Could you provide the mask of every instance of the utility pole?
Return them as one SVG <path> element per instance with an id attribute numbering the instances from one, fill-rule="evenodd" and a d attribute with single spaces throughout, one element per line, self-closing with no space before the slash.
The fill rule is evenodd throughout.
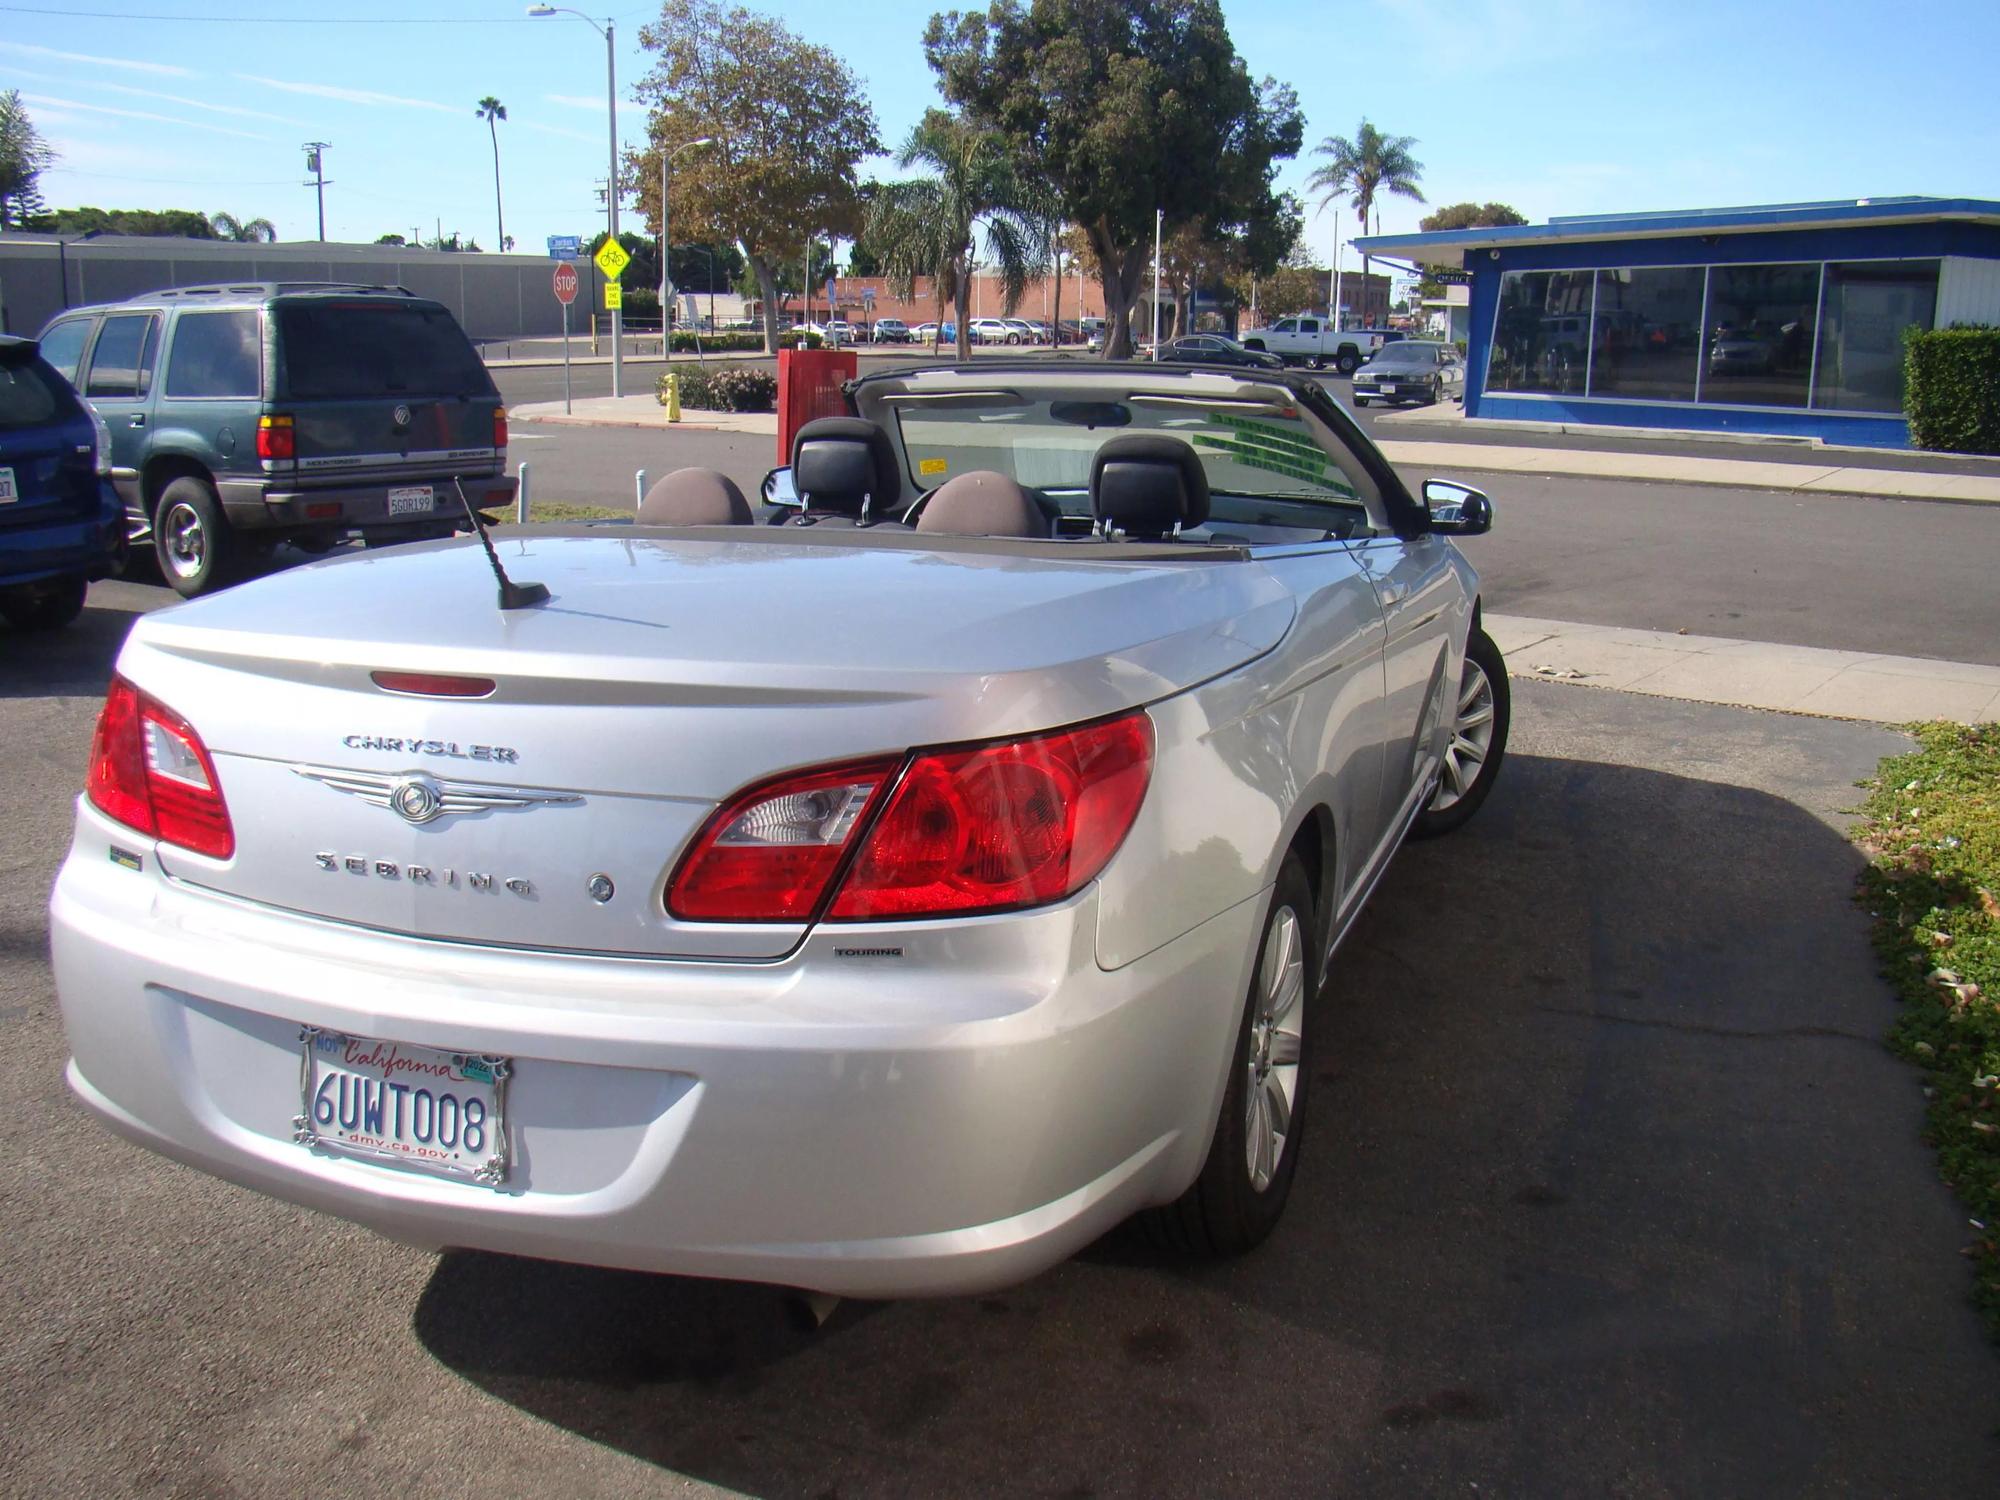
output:
<path id="1" fill-rule="evenodd" d="M 303 185 L 315 188 L 318 202 L 318 240 L 325 243 L 326 235 L 324 204 L 324 189 L 327 184 L 323 176 L 322 153 L 330 147 L 330 143 L 319 141 L 304 142 L 302 148 L 306 154 L 306 169 L 314 175 L 314 181 Z"/>

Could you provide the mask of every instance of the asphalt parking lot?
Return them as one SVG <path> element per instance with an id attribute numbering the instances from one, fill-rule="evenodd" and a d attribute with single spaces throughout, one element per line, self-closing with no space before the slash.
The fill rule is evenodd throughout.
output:
<path id="1" fill-rule="evenodd" d="M 716 1486 L 762 1495 L 1675 1494 L 1990 1495 L 2000 1367 L 1965 1300 L 1964 1223 L 1921 1144 L 1917 1079 L 1879 1045 L 1893 1004 L 1873 970 L 1838 811 L 1898 735 L 1876 728 L 1517 681 L 1513 751 L 1491 802 L 1461 835 L 1405 850 L 1345 949 L 1316 1015 L 1318 1078 L 1292 1211 L 1269 1245 L 1236 1264 L 1189 1270 L 1114 1238 L 1021 1288 L 981 1299 L 844 1306 L 812 1333 L 774 1291 L 459 1254 L 434 1257 L 219 1183 L 117 1142 L 67 1099 L 43 916 L 106 672 L 130 616 L 164 591 L 107 586 L 78 628 L 52 639 L 0 638 L 0 820 L 0 1327 L 0 1489 L 10 1494 L 678 1494 Z"/>

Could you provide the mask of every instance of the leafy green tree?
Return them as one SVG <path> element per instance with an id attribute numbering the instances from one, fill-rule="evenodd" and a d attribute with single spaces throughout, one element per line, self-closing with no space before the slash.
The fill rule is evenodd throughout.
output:
<path id="1" fill-rule="evenodd" d="M 1003 136 L 946 112 L 932 108 L 913 129 L 897 159 L 902 169 L 926 168 L 926 176 L 883 185 L 877 190 L 864 234 L 879 249 L 886 274 L 902 297 L 908 297 L 917 276 L 932 276 L 940 312 L 947 296 L 953 302 L 959 358 L 970 358 L 971 335 L 969 312 L 974 259 L 983 237 L 984 259 L 1000 271 L 1005 313 L 1013 314 L 1030 276 L 1045 267 L 1046 226 L 1037 218 L 1038 203 L 1014 172 Z"/>
<path id="2" fill-rule="evenodd" d="M 639 30 L 640 44 L 657 58 L 636 92 L 651 105 L 646 149 L 627 158 L 640 186 L 640 208 L 656 226 L 661 222 L 660 155 L 674 143 L 710 136 L 715 145 L 687 153 L 675 163 L 671 181 L 673 228 L 697 242 L 728 240 L 739 244 L 763 302 L 767 350 L 777 349 L 778 282 L 784 261 L 802 252 L 808 235 L 853 237 L 861 217 L 856 167 L 878 147 L 875 117 L 855 74 L 832 50 L 806 42 L 776 20 L 711 0 L 664 0 L 658 21 Z"/>
<path id="3" fill-rule="evenodd" d="M 502 204 L 500 162 L 497 143 L 497 122 L 507 120 L 507 109 L 495 96 L 485 96 L 476 104 L 475 115 L 489 125 L 494 165 L 496 209 L 496 242 L 503 254 L 510 244 L 504 232 L 504 219 Z"/>
<path id="4" fill-rule="evenodd" d="M 379 237 L 374 243 L 381 246 L 404 247 L 409 243 L 400 233 L 390 232 Z"/>
<path id="5" fill-rule="evenodd" d="M 1058 220 L 1082 227 L 1104 290 L 1108 322 L 1105 356 L 1115 360 L 1131 353 L 1130 311 L 1140 297 L 1153 246 L 1156 209 L 1170 235 L 1192 225 L 1204 240 L 1237 236 L 1276 263 L 1269 224 L 1285 212 L 1272 183 L 1278 161 L 1297 155 L 1304 126 L 1293 90 L 1271 79 L 1254 82 L 1231 40 L 1217 0 L 995 0 L 987 11 L 935 14 L 924 36 L 925 53 L 947 100 L 961 107 L 973 122 L 1001 131 L 1019 177 L 1046 182 Z"/>
<path id="6" fill-rule="evenodd" d="M 17 90 L 0 91 L 0 227 L 25 227 L 26 218 L 39 211 L 38 177 L 58 160 L 56 150 L 39 134 Z"/>
<path id="7" fill-rule="evenodd" d="M 785 327 L 784 320 L 789 318 L 791 298 L 802 294 L 809 285 L 815 289 L 822 288 L 827 278 L 835 274 L 833 247 L 824 237 L 815 237 L 811 249 L 810 280 L 802 274 L 801 256 L 806 248 L 801 244 L 799 255 L 788 256 L 771 266 L 771 294 L 776 300 L 775 307 L 771 306 L 764 285 L 747 260 L 739 255 L 739 268 L 734 281 L 734 289 L 747 300 L 764 299 L 767 304 L 767 322 L 775 320 Z"/>
<path id="8" fill-rule="evenodd" d="M 259 217 L 241 221 L 228 212 L 220 212 L 211 216 L 210 225 L 215 237 L 222 240 L 245 243 L 274 243 L 277 238 L 275 227 L 268 218 Z"/>
<path id="9" fill-rule="evenodd" d="M 1478 203 L 1462 202 L 1441 207 L 1420 219 L 1419 227 L 1426 232 L 1485 227 L 1524 225 L 1530 221 L 1509 205 L 1497 202 Z M 1433 275 L 1426 275 L 1419 283 L 1419 296 L 1434 297 L 1441 295 L 1443 283 Z M 1426 267 L 1426 271 L 1436 271 L 1438 267 Z"/>
<path id="10" fill-rule="evenodd" d="M 676 293 L 721 292 L 730 290 L 746 265 L 740 252 L 734 245 L 724 244 L 710 246 L 682 241 L 676 244 L 671 252 L 672 280 Z"/>
<path id="11" fill-rule="evenodd" d="M 1321 193 L 1321 209 L 1345 197 L 1356 208 L 1364 235 L 1378 194 L 1385 191 L 1422 202 L 1426 201 L 1418 185 L 1423 169 L 1412 153 L 1417 139 L 1409 136 L 1385 136 L 1364 116 L 1354 138 L 1328 136 L 1313 153 L 1327 160 L 1308 178 L 1309 189 Z M 1366 288 L 1370 257 L 1363 252 L 1363 284 Z"/>
<path id="12" fill-rule="evenodd" d="M 190 210 L 105 210 L 93 207 L 57 210 L 53 216 L 53 231 L 66 236 L 94 232 L 105 235 L 168 237 L 215 240 L 218 236 L 208 215 Z"/>

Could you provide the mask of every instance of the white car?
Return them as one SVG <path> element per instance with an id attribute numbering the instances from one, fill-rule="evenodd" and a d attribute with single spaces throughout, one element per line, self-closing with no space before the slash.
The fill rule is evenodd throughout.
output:
<path id="1" fill-rule="evenodd" d="M 723 475 L 686 469 L 659 480 L 634 526 L 550 528 L 413 545 L 296 568 L 133 622 L 102 714 L 50 920 L 72 1089 L 114 1131 L 187 1164 L 413 1242 L 868 1296 L 969 1292 L 1022 1280 L 1141 1213 L 1183 1251 L 1234 1254 L 1273 1230 L 1295 1179 L 1328 963 L 1404 837 L 1460 825 L 1492 789 L 1507 738 L 1506 668 L 1481 627 L 1478 582 L 1451 539 L 1488 528 L 1485 497 L 1435 480 L 1414 498 L 1346 413 L 1302 375 L 994 360 L 974 370 L 896 368 L 847 387 L 853 416 L 808 422 L 766 488 L 785 524 L 763 524 Z"/>
<path id="2" fill-rule="evenodd" d="M 824 324 L 822 331 L 825 338 L 834 345 L 857 343 L 858 334 L 854 325 L 843 319 L 833 319 Z"/>
<path id="3" fill-rule="evenodd" d="M 970 329 L 973 342 L 981 344 L 1006 344 L 1017 345 L 1023 342 L 1023 335 L 1020 330 L 1011 326 L 1006 320 L 997 318 L 979 318 L 971 320 Z"/>

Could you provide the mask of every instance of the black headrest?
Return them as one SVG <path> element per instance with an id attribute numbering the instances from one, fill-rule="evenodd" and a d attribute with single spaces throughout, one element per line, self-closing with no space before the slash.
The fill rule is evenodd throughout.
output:
<path id="1" fill-rule="evenodd" d="M 807 422 L 795 434 L 792 452 L 793 483 L 808 513 L 831 513 L 860 516 L 865 498 L 874 517 L 881 518 L 900 497 L 901 485 L 894 450 L 886 434 L 872 422 L 852 417 L 827 417 Z"/>
<path id="2" fill-rule="evenodd" d="M 1099 448 L 1093 460 L 1091 479 L 1092 513 L 1099 521 L 1133 536 L 1162 536 L 1171 534 L 1177 525 L 1186 529 L 1202 525 L 1208 518 L 1211 492 L 1195 449 L 1181 439 L 1160 434 L 1128 434 L 1110 439 Z"/>

